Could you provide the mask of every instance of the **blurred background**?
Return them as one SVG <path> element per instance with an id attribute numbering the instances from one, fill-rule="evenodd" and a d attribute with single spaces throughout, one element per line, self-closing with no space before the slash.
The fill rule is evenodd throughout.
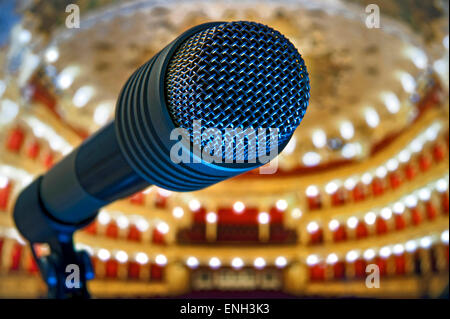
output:
<path id="1" fill-rule="evenodd" d="M 174 193 L 154 187 L 104 207 L 94 222 L 75 236 L 77 248 L 87 250 L 91 256 L 96 276 L 88 285 L 94 297 L 303 297 L 448 298 L 449 126 L 449 50 L 448 1 L 395 0 L 383 1 L 368 0 L 202 1 L 128 1 L 106 0 L 65 1 L 47 0 L 0 0 L 0 297 L 40 298 L 47 294 L 28 247 L 15 228 L 12 218 L 12 207 L 20 190 L 114 117 L 115 101 L 123 84 L 133 71 L 186 29 L 207 21 L 249 20 L 266 24 L 280 31 L 292 41 L 304 58 L 311 78 L 311 100 L 305 118 L 279 159 L 279 169 L 275 175 L 260 175 L 255 171 L 194 193 Z M 369 263 L 379 266 L 380 288 L 366 287 L 366 267 Z M 379 5 L 380 28 L 368 28 L 366 7 L 369 3 Z M 75 24 L 77 10 L 80 17 L 79 28 L 69 28 Z M 45 254 L 47 247 L 37 247 L 40 254 Z"/>

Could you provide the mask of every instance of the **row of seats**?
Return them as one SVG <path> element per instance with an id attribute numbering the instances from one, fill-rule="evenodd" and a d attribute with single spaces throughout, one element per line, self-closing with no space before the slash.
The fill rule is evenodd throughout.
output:
<path id="1" fill-rule="evenodd" d="M 112 220 L 108 224 L 104 226 L 102 234 L 107 237 L 113 239 L 123 239 L 135 242 L 143 242 L 143 232 L 134 224 L 128 225 L 125 229 L 121 229 L 117 224 L 116 221 Z M 166 235 L 160 231 L 156 228 L 151 229 L 149 241 L 154 244 L 159 245 L 167 245 Z M 99 225 L 98 221 L 94 221 L 84 229 L 85 232 L 94 235 L 99 235 Z"/>
<path id="2" fill-rule="evenodd" d="M 229 225 L 217 224 L 217 234 L 214 242 L 219 243 L 226 243 L 228 244 L 245 242 L 247 244 L 293 244 L 297 242 L 297 234 L 295 230 L 291 229 L 286 229 L 282 224 L 274 224 L 269 226 L 269 236 L 267 241 L 261 241 L 259 237 L 259 229 L 257 225 Z M 206 233 L 206 225 L 196 223 L 188 229 L 181 229 L 177 235 L 177 241 L 181 244 L 201 244 L 207 242 Z"/>
<path id="3" fill-rule="evenodd" d="M 382 257 L 378 256 L 368 260 L 361 257 L 353 261 L 338 261 L 331 264 L 323 262 L 308 266 L 310 281 L 324 281 L 343 280 L 366 279 L 369 273 L 374 273 L 374 269 L 366 266 L 371 265 L 376 265 L 379 272 L 380 277 L 388 277 L 418 275 L 424 275 L 430 273 L 439 273 L 448 272 L 449 262 L 449 251 L 448 244 L 437 244 L 427 249 L 419 249 L 411 253 L 405 252 L 398 254 L 393 254 L 388 257 Z"/>
<path id="4" fill-rule="evenodd" d="M 379 215 L 368 219 L 368 214 L 374 214 L 369 212 L 365 218 L 350 217 L 347 221 L 342 222 L 334 221 L 335 225 L 330 222 L 329 225 L 319 225 L 318 223 L 312 222 L 307 225 L 306 233 L 308 233 L 307 244 L 312 245 L 318 245 L 323 244 L 326 240 L 324 235 L 325 231 L 324 227 L 328 227 L 331 233 L 330 240 L 333 242 L 343 242 L 349 240 L 359 240 L 364 239 L 370 236 L 380 236 L 394 232 L 401 231 L 407 228 L 419 226 L 426 222 L 431 222 L 440 216 L 448 216 L 449 212 L 449 196 L 448 192 L 440 193 L 436 192 L 435 197 L 436 200 L 418 201 L 413 207 L 404 207 L 404 210 L 397 212 L 392 212 L 391 208 L 387 208 L 388 212 L 387 216 Z M 314 227 L 309 227 L 314 223 Z"/>
<path id="5" fill-rule="evenodd" d="M 122 263 L 113 258 L 102 260 L 94 255 L 91 259 L 94 269 L 97 278 L 109 279 L 132 280 L 143 280 L 159 282 L 163 281 L 165 277 L 165 265 L 159 265 L 151 262 L 143 263 L 139 263 L 136 261 L 128 260 Z M 4 237 L 0 237 L 0 268 L 3 272 L 12 273 L 20 273 L 37 274 L 39 270 L 29 248 L 13 239 Z"/>
<path id="6" fill-rule="evenodd" d="M 434 165 L 442 162 L 448 155 L 448 142 L 446 147 L 443 141 L 437 141 L 434 145 L 424 148 L 421 154 L 412 157 L 407 163 L 399 164 L 397 168 L 390 172 L 386 171 L 379 176 L 375 175 L 366 184 L 362 182 L 357 183 L 351 188 L 344 185 L 339 185 L 330 195 L 325 191 L 318 188 L 314 191 L 312 195 L 306 195 L 307 208 L 312 211 L 319 210 L 324 208 L 324 202 L 328 202 L 331 207 L 341 206 L 346 204 L 360 202 L 372 198 L 381 196 L 390 191 L 395 190 L 404 184 L 411 182 L 418 176 L 425 173 Z"/>
<path id="7" fill-rule="evenodd" d="M 14 126 L 8 132 L 5 142 L 5 149 L 13 153 L 22 155 L 25 157 L 38 162 L 46 169 L 51 168 L 55 162 L 61 155 L 54 151 L 47 145 L 47 143 L 35 137 L 29 129 L 22 126 Z"/>

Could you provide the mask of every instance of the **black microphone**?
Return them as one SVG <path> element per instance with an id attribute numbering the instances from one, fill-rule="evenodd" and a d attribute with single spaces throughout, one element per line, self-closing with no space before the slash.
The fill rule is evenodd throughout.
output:
<path id="1" fill-rule="evenodd" d="M 201 189 L 260 166 L 266 162 L 254 160 L 256 152 L 277 150 L 275 156 L 285 147 L 305 114 L 310 94 L 309 78 L 304 62 L 294 45 L 278 32 L 262 24 L 241 21 L 209 23 L 197 26 L 185 32 L 132 74 L 123 87 L 117 102 L 115 120 L 89 138 L 45 174 L 39 177 L 21 192 L 14 207 L 14 220 L 21 234 L 31 242 L 45 242 L 59 234 L 81 228 L 93 220 L 101 207 L 120 198 L 128 196 L 153 184 L 174 191 L 191 191 Z M 227 138 L 234 130 L 263 129 L 276 129 L 275 138 L 270 137 L 269 147 L 263 141 L 252 145 L 250 135 L 241 140 Z M 211 127 L 215 135 L 221 135 L 218 148 L 214 148 L 215 161 L 206 161 L 195 147 L 206 148 L 209 140 L 202 140 L 203 132 Z M 210 148 L 204 155 L 213 155 Z M 198 120 L 200 130 L 195 129 Z M 181 134 L 173 134 L 180 128 Z"/>

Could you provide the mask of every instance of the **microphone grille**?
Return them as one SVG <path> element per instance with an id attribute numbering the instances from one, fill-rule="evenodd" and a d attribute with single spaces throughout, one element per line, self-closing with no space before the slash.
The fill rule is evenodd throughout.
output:
<path id="1" fill-rule="evenodd" d="M 193 143 L 193 120 L 201 121 L 202 128 L 218 128 L 225 138 L 227 128 L 239 128 L 244 129 L 273 128 L 278 129 L 278 146 L 284 145 L 290 138 L 304 116 L 310 96 L 310 87 L 308 74 L 304 61 L 294 45 L 279 32 L 267 26 L 258 23 L 241 21 L 220 24 L 207 29 L 192 36 L 177 49 L 172 57 L 167 69 L 165 85 L 166 102 L 174 124 L 189 131 Z M 243 151 L 247 161 L 248 151 L 241 142 L 233 146 L 234 150 L 233 155 L 223 154 L 223 160 L 235 159 Z M 204 146 L 205 141 L 198 141 Z"/>

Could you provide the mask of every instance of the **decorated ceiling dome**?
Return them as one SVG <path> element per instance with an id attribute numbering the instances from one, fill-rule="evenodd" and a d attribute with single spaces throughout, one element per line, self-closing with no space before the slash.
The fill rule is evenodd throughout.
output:
<path id="1" fill-rule="evenodd" d="M 94 297 L 118 297 L 221 294 L 231 291 L 257 292 L 303 296 L 388 296 L 404 297 L 440 294 L 448 280 L 448 72 L 448 36 L 439 19 L 435 18 L 434 41 L 394 16 L 383 16 L 381 28 L 367 28 L 363 3 L 332 1 L 172 1 L 164 2 L 148 0 L 111 4 L 85 10 L 78 29 L 68 29 L 61 25 L 44 32 L 39 13 L 28 16 L 12 32 L 13 41 L 5 55 L 5 66 L 0 89 L 0 142 L 0 270 L 1 279 L 13 286 L 16 280 L 24 280 L 28 292 L 0 288 L 0 295 L 41 296 L 44 290 L 29 252 L 13 226 L 11 209 L 18 192 L 37 175 L 49 168 L 91 134 L 113 119 L 116 100 L 123 84 L 132 73 L 174 38 L 190 27 L 204 22 L 247 20 L 265 24 L 285 35 L 302 54 L 310 76 L 311 96 L 309 107 L 301 124 L 277 161 L 277 173 L 263 176 L 255 171 L 197 192 L 175 193 L 153 187 L 105 207 L 92 224 L 77 234 L 76 244 L 91 254 L 96 275 L 90 286 Z M 365 268 L 370 262 L 378 266 L 386 283 L 380 290 L 371 290 L 364 286 Z M 424 279 L 441 282 L 424 291 L 420 284 Z M 19 66 L 14 65 L 11 54 L 20 56 Z"/>

